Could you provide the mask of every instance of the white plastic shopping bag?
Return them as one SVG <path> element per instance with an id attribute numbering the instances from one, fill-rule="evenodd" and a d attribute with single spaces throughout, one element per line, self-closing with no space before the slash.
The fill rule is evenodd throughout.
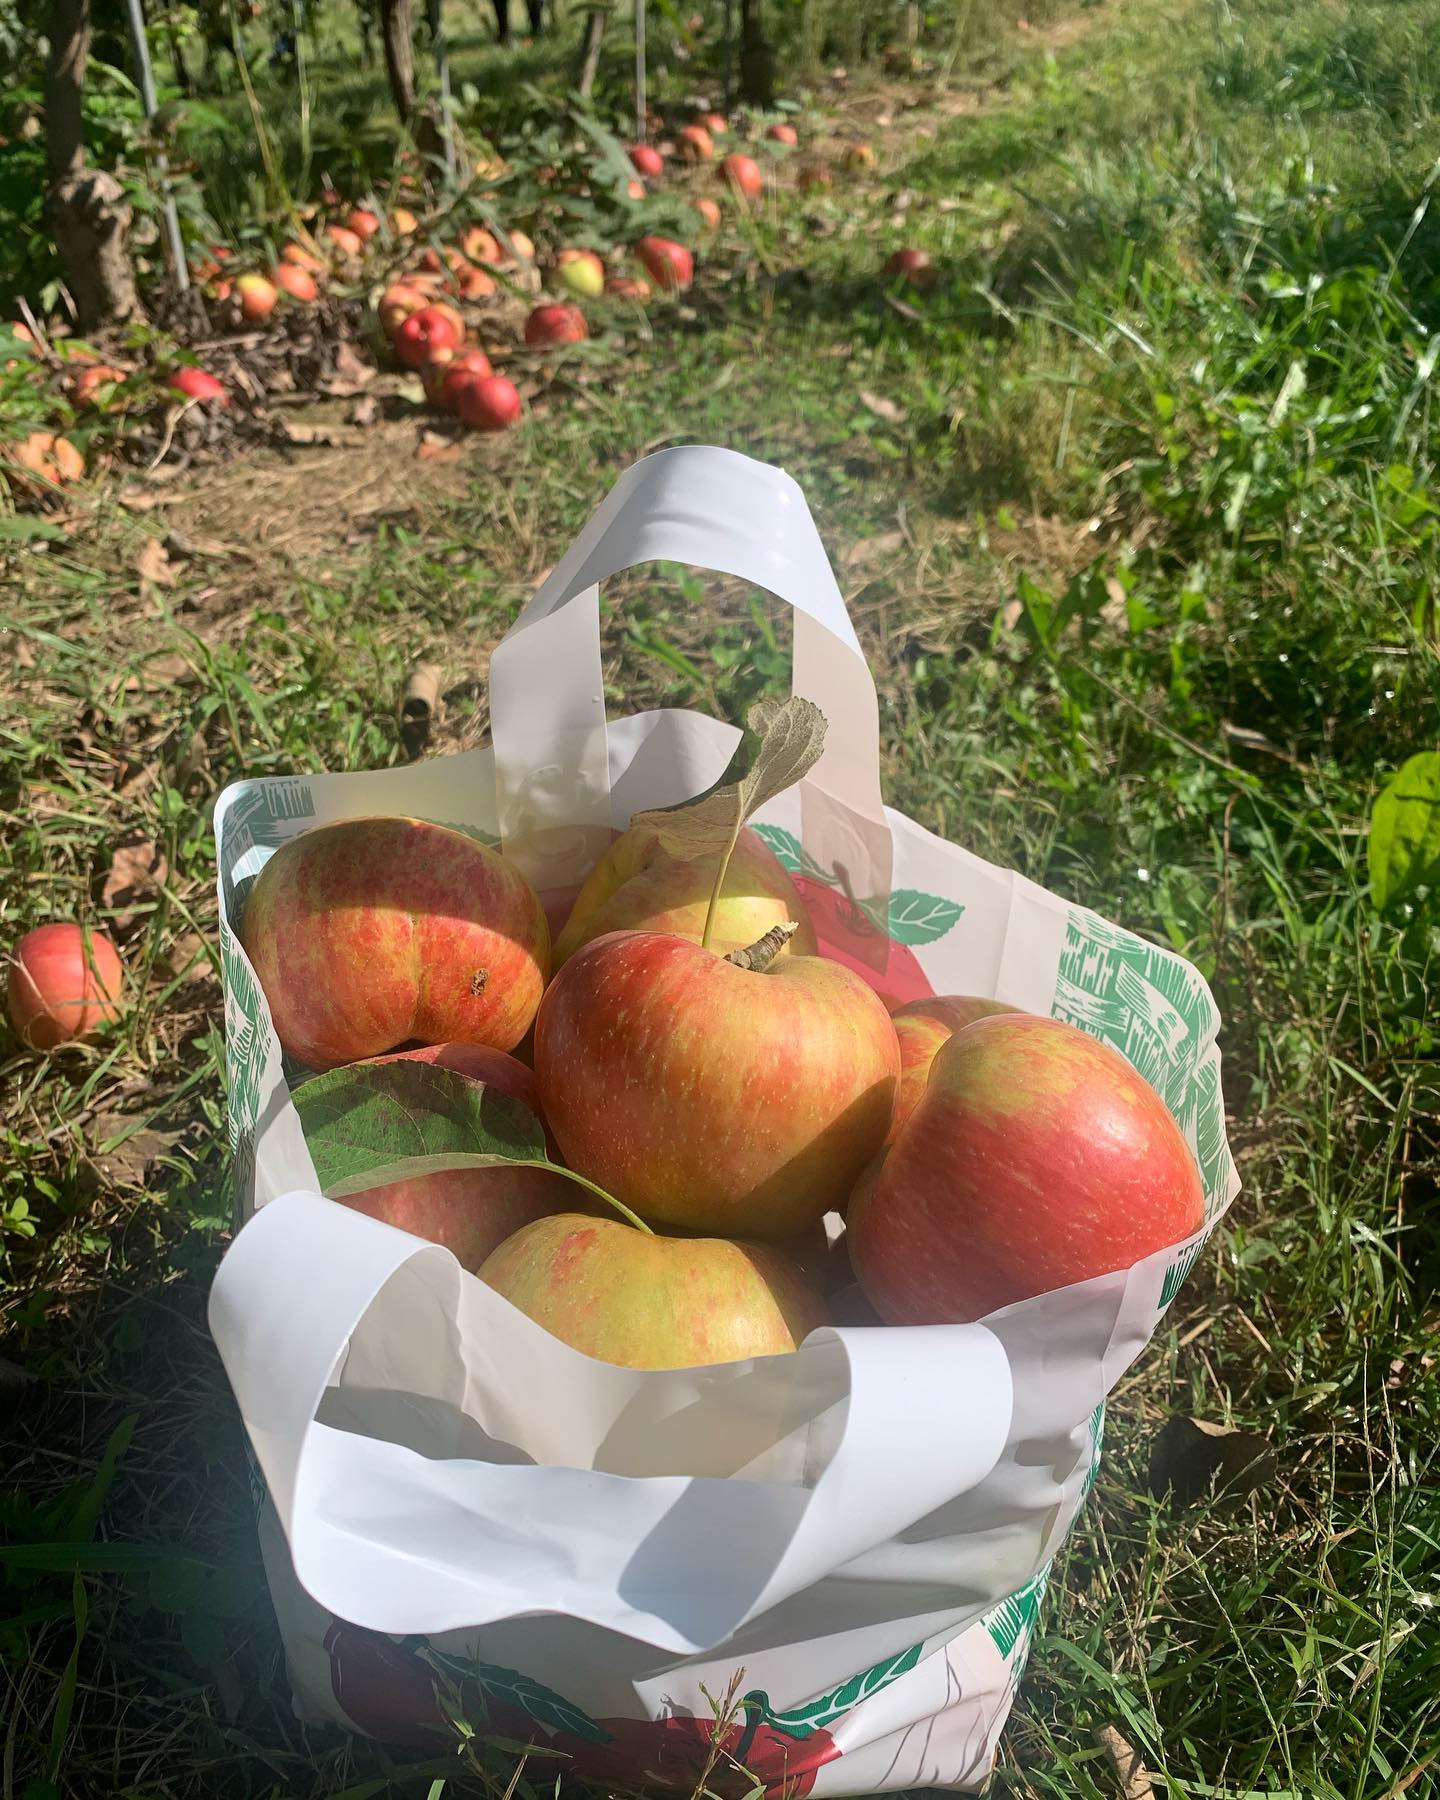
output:
<path id="1" fill-rule="evenodd" d="M 1022 1668 L 1049 1566 L 1094 1477 L 1107 1393 L 1141 1351 L 1238 1184 L 1224 1138 L 1214 1004 L 1201 976 L 1182 960 L 938 838 L 880 803 L 877 695 L 801 492 L 782 472 L 723 450 L 685 447 L 630 468 L 491 659 L 492 748 L 385 773 L 241 782 L 216 807 L 232 1134 L 243 1224 L 215 1282 L 210 1317 L 268 1495 L 261 1535 L 300 1709 L 383 1737 L 438 1744 L 438 1678 L 481 1730 L 545 1747 L 560 1768 L 609 1784 L 711 1789 L 836 1794 L 983 1783 Z M 250 883 L 276 846 L 318 822 L 400 812 L 465 827 L 504 847 L 557 914 L 631 813 L 690 799 L 719 779 L 739 739 L 734 727 L 685 710 L 605 718 L 597 584 L 657 558 L 728 572 L 767 589 L 794 608 L 794 686 L 831 720 L 825 754 L 806 780 L 765 809 L 757 827 L 801 887 L 824 953 L 845 960 L 892 1003 L 935 993 L 985 994 L 1078 1024 L 1127 1054 L 1165 1098 L 1196 1154 L 1208 1198 L 1205 1230 L 1128 1270 L 1006 1308 L 976 1326 L 820 1330 L 794 1355 L 706 1369 L 642 1373 L 590 1362 L 548 1335 L 435 1247 L 320 1197 L 264 998 L 234 933 Z"/>

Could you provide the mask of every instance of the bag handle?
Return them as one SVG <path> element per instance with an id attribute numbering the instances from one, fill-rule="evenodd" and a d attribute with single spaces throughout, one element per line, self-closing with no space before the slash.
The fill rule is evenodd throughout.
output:
<path id="1" fill-rule="evenodd" d="M 563 1345 L 482 1284 L 464 1276 L 449 1253 L 309 1192 L 274 1199 L 239 1231 L 213 1282 L 208 1318 L 303 1585 L 331 1613 L 380 1632 L 436 1634 L 527 1614 L 559 1612 L 687 1656 L 723 1643 L 743 1624 L 976 1486 L 998 1462 L 1009 1430 L 1014 1397 L 1007 1354 L 984 1325 L 815 1332 L 797 1354 L 711 1369 L 641 1372 L 594 1362 Z M 752 1455 L 735 1478 L 691 1473 L 619 1474 L 543 1461 L 547 1443 L 577 1442 L 593 1433 L 592 1462 L 643 1460 L 659 1444 L 688 1466 L 744 1441 Z M 366 1434 L 378 1399 L 402 1425 L 388 1440 Z M 404 1425 L 424 1416 L 432 1422 L 424 1449 L 406 1448 Z M 450 1415 L 460 1423 L 454 1443 L 437 1451 L 432 1421 Z M 354 1418 L 342 1417 L 347 1392 L 360 1398 Z"/>
<path id="2" fill-rule="evenodd" d="M 619 820 L 612 819 L 599 618 L 599 582 L 630 567 L 663 559 L 732 574 L 768 590 L 795 610 L 792 691 L 817 703 L 830 723 L 824 755 L 800 786 L 804 842 L 826 866 L 841 862 L 861 893 L 889 894 L 892 850 L 881 797 L 879 717 L 877 692 L 802 491 L 784 471 L 726 449 L 690 445 L 653 454 L 628 468 L 492 654 L 489 681 L 500 831 L 505 850 L 539 886 L 557 887 L 582 878 Z"/>

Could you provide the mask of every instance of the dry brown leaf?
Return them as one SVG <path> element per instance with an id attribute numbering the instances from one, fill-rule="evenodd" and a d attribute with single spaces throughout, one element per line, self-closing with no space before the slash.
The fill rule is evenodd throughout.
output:
<path id="1" fill-rule="evenodd" d="M 903 422 L 907 415 L 904 409 L 895 402 L 866 390 L 860 390 L 858 396 L 861 403 L 866 409 L 885 422 L 896 424 Z"/>
<path id="2" fill-rule="evenodd" d="M 1107 1724 L 1094 1728 L 1093 1735 L 1096 1744 L 1105 1754 L 1115 1774 L 1121 1800 L 1153 1800 L 1154 1792 L 1151 1780 L 1138 1751 L 1115 1726 Z"/>
<path id="3" fill-rule="evenodd" d="M 163 953 L 159 961 L 170 978 L 192 983 L 207 981 L 213 977 L 214 972 L 204 937 L 197 932 L 187 931 L 179 936 Z"/>
<path id="4" fill-rule="evenodd" d="M 842 563 L 848 569 L 864 569 L 884 560 L 903 547 L 905 540 L 903 533 L 897 530 L 878 534 L 852 543 L 843 554 Z"/>
<path id="5" fill-rule="evenodd" d="M 460 443 L 447 440 L 425 432 L 416 448 L 415 459 L 424 462 L 457 462 L 463 457 L 463 447 Z"/>
<path id="6" fill-rule="evenodd" d="M 1223 1491 L 1230 1500 L 1240 1499 L 1275 1477 L 1274 1450 L 1266 1437 L 1182 1415 L 1170 1419 L 1158 1434 L 1152 1447 L 1148 1476 L 1149 1491 L 1157 1497 L 1169 1496 L 1176 1505 L 1188 1505 L 1212 1491 Z"/>
<path id="7" fill-rule="evenodd" d="M 337 347 L 334 372 L 319 388 L 320 393 L 335 397 L 349 397 L 359 393 L 375 379 L 377 369 L 363 361 L 348 342 L 342 340 Z"/>
<path id="8" fill-rule="evenodd" d="M 147 585 L 166 587 L 174 587 L 177 575 L 164 544 L 157 536 L 146 539 L 135 559 L 134 567 L 143 588 Z"/>
<path id="9" fill-rule="evenodd" d="M 278 420 L 279 434 L 288 442 L 298 447 L 348 447 L 360 442 L 359 432 L 340 426 L 314 424 L 283 419 Z"/>
<path id="10" fill-rule="evenodd" d="M 354 426 L 363 428 L 373 425 L 379 416 L 378 398 L 372 393 L 365 393 L 360 396 L 349 410 L 347 417 L 348 422 Z"/>
<path id="11" fill-rule="evenodd" d="M 168 875 L 168 865 L 159 847 L 147 838 L 123 843 L 115 849 L 102 889 L 102 903 L 112 910 L 118 924 L 130 923 L 135 907 L 163 887 Z"/>
<path id="12" fill-rule="evenodd" d="M 182 1132 L 157 1130 L 139 1123 L 134 1116 L 111 1112 L 98 1114 L 86 1127 L 89 1160 L 108 1187 L 141 1188 L 154 1164 L 181 1140 Z"/>

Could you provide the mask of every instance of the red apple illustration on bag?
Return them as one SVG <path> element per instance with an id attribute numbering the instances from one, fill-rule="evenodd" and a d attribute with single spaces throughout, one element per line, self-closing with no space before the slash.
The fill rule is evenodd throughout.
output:
<path id="1" fill-rule="evenodd" d="M 797 873 L 793 879 L 804 900 L 823 955 L 840 962 L 862 976 L 892 1009 L 907 1002 L 932 996 L 935 990 L 910 948 L 886 937 L 855 901 L 840 886 L 832 887 L 813 877 Z"/>
<path id="2" fill-rule="evenodd" d="M 323 1642 L 329 1656 L 332 1691 L 339 1705 L 358 1730 L 385 1741 L 433 1748 L 446 1723 L 435 1692 L 435 1675 L 415 1654 L 384 1635 L 338 1620 L 333 1620 Z"/>

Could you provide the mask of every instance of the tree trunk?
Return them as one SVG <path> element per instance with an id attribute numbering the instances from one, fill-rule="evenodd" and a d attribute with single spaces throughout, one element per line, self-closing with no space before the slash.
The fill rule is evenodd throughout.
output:
<path id="1" fill-rule="evenodd" d="M 764 37 L 762 17 L 762 0 L 741 0 L 740 65 L 742 95 L 748 103 L 765 109 L 773 105 L 776 59 L 774 49 Z"/>
<path id="2" fill-rule="evenodd" d="M 415 69 L 412 22 L 413 0 L 380 0 L 381 25 L 387 73 L 393 99 L 402 123 L 408 126 L 415 111 Z"/>
<path id="3" fill-rule="evenodd" d="M 598 71 L 609 9 L 598 5 L 592 7 L 587 15 L 576 84 L 580 97 L 588 99 L 592 92 Z"/>
<path id="4" fill-rule="evenodd" d="M 87 170 L 83 134 L 83 78 L 91 40 L 90 0 L 51 0 L 48 23 L 49 46 L 45 82 L 45 108 L 48 176 L 46 218 L 67 268 L 68 283 L 81 325 L 87 329 L 132 318 L 138 310 L 135 282 L 126 252 L 126 239 L 132 216 L 120 182 L 108 172 Z"/>
<path id="5" fill-rule="evenodd" d="M 373 68 L 375 59 L 374 42 L 374 31 L 375 19 L 370 0 L 360 0 L 357 10 L 361 43 L 361 51 L 362 65 L 366 68 Z"/>

